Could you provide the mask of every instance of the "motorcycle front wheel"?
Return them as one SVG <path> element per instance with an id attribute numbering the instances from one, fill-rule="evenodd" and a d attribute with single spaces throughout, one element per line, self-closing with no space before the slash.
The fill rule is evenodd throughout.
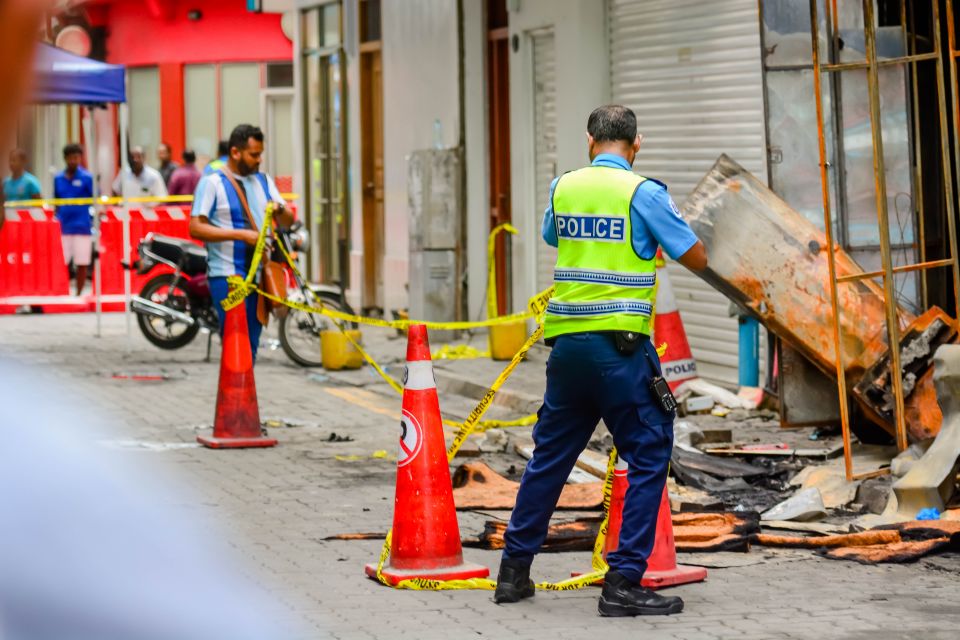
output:
<path id="1" fill-rule="evenodd" d="M 196 336 L 200 329 L 199 322 L 189 326 L 183 323 L 145 314 L 137 314 L 138 324 L 145 338 L 159 348 L 171 350 L 180 348 L 190 343 Z M 185 284 L 182 278 L 175 278 L 173 273 L 159 274 L 147 282 L 140 293 L 140 297 L 190 315 L 191 311 L 189 298 L 184 288 Z"/>
<path id="2" fill-rule="evenodd" d="M 322 365 L 320 338 L 320 331 L 336 328 L 332 321 L 322 314 L 310 313 L 290 307 L 287 314 L 279 320 L 278 327 L 279 339 L 284 352 L 297 364 L 307 367 L 318 367 Z M 352 314 L 352 310 L 348 305 L 342 305 L 338 294 L 322 291 L 316 294 L 326 307 Z"/>

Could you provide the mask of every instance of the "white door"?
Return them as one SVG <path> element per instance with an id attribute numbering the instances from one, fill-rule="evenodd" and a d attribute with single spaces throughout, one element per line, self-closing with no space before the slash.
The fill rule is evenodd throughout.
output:
<path id="1" fill-rule="evenodd" d="M 284 90 L 265 91 L 264 112 L 265 154 L 264 169 L 275 178 L 281 191 L 291 191 L 294 168 L 293 137 L 293 92 Z"/>
<path id="2" fill-rule="evenodd" d="M 557 255 L 557 249 L 548 245 L 542 240 L 540 224 L 549 199 L 550 183 L 556 175 L 557 167 L 556 140 L 556 91 L 555 40 L 552 28 L 531 33 L 533 54 L 534 140 L 535 160 L 534 175 L 538 212 L 535 218 L 537 223 L 531 231 L 533 235 L 533 246 L 537 247 L 536 260 L 537 292 L 552 285 Z"/>
<path id="3" fill-rule="evenodd" d="M 611 83 L 612 102 L 625 104 L 635 111 L 644 140 L 634 167 L 639 173 L 665 182 L 677 204 L 681 204 L 721 153 L 725 153 L 766 182 L 764 107 L 758 8 L 757 0 L 725 0 L 721 3 L 698 0 L 609 0 Z M 731 386 L 738 383 L 738 329 L 736 319 L 728 316 L 729 301 L 696 276 L 669 260 L 668 268 L 683 321 L 701 376 Z"/>

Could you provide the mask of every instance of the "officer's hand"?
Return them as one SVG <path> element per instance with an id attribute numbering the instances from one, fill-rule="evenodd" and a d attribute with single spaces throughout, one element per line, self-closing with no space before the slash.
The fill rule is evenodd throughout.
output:
<path id="1" fill-rule="evenodd" d="M 257 231 L 250 229 L 242 229 L 237 231 L 237 239 L 240 240 L 249 245 L 254 246 L 256 245 L 259 238 L 259 234 Z"/>

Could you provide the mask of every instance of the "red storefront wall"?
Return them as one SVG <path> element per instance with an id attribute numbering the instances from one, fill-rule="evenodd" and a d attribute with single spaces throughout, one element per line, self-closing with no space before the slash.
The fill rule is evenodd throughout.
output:
<path id="1" fill-rule="evenodd" d="M 129 66 L 158 66 L 161 100 L 161 138 L 172 145 L 174 158 L 178 158 L 185 144 L 183 66 L 187 64 L 245 62 L 292 61 L 292 42 L 282 33 L 279 14 L 258 14 L 247 11 L 245 0 L 146 0 L 142 2 L 127 0 L 104 0 L 88 4 L 88 15 L 92 26 L 106 26 L 107 62 Z M 190 19 L 191 12 L 199 12 L 198 19 Z"/>

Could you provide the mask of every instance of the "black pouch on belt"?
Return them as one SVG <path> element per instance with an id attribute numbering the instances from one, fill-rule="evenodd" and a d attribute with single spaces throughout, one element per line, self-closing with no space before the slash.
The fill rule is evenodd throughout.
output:
<path id="1" fill-rule="evenodd" d="M 635 353 L 642 343 L 642 340 L 647 337 L 642 334 L 637 332 L 623 331 L 614 331 L 613 335 L 616 348 L 621 354 L 629 355 Z"/>

